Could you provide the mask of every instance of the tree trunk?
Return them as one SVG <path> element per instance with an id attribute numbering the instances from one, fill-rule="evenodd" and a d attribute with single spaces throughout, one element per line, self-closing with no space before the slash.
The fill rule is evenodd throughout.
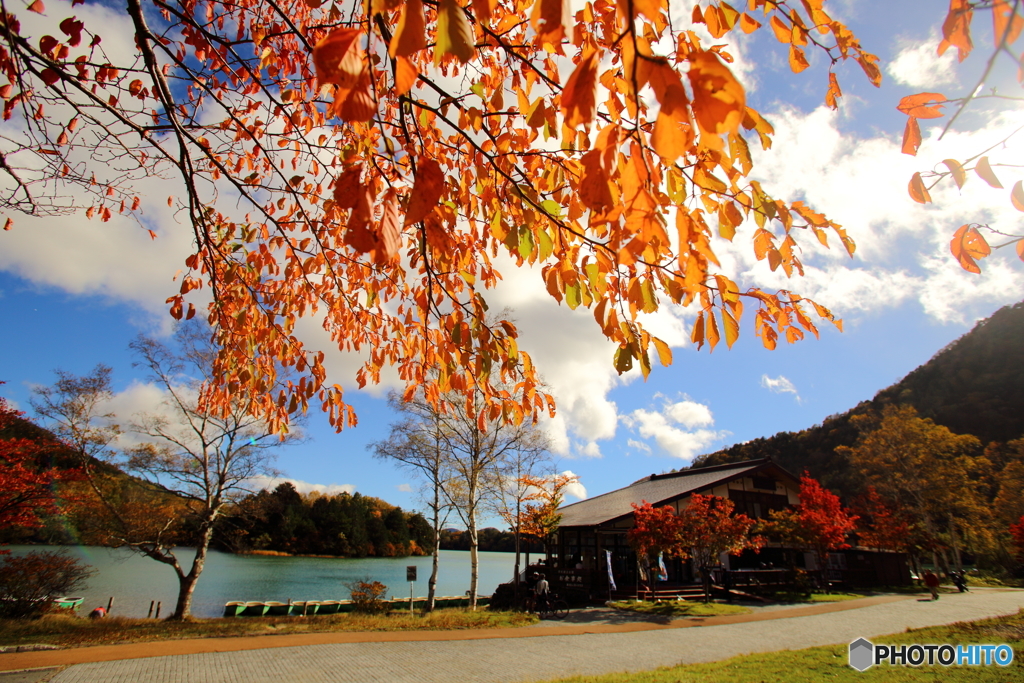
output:
<path id="1" fill-rule="evenodd" d="M 207 522 L 197 544 L 195 557 L 190 570 L 188 574 L 184 574 L 176 563 L 175 567 L 178 571 L 179 585 L 179 592 L 175 609 L 170 619 L 178 621 L 186 619 L 191 616 L 191 607 L 195 587 L 204 568 L 209 546 L 213 532 L 212 521 Z"/>
<path id="2" fill-rule="evenodd" d="M 475 611 L 477 606 L 477 595 L 479 568 L 478 545 L 478 539 L 475 516 L 471 517 L 472 523 L 469 531 L 470 535 L 471 571 L 470 596 L 470 608 Z"/>
<path id="3" fill-rule="evenodd" d="M 425 607 L 425 612 L 433 612 L 435 604 L 436 588 L 439 566 L 440 534 L 440 511 L 439 490 L 435 485 L 434 490 L 433 523 L 433 528 L 434 534 L 432 554 L 432 569 L 428 584 L 428 594 L 427 603 Z"/>

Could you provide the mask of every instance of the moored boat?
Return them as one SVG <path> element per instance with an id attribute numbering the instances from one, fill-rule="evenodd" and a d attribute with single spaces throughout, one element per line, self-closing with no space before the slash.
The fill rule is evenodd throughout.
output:
<path id="1" fill-rule="evenodd" d="M 230 617 L 241 616 L 245 608 L 246 603 L 241 601 L 232 601 L 225 604 L 224 617 Z"/>
<path id="2" fill-rule="evenodd" d="M 59 609 L 77 611 L 85 599 L 82 597 L 58 597 L 53 599 L 53 603 L 54 607 Z"/>
<path id="3" fill-rule="evenodd" d="M 265 602 L 259 601 L 249 601 L 244 604 L 244 608 L 240 615 L 243 616 L 254 617 L 263 616 L 266 612 L 267 606 Z"/>
<path id="4" fill-rule="evenodd" d="M 290 606 L 289 604 L 277 601 L 268 601 L 265 603 L 266 607 L 265 616 L 288 616 L 290 611 Z"/>
<path id="5" fill-rule="evenodd" d="M 340 605 L 339 601 L 332 600 L 320 601 L 316 614 L 323 615 L 335 614 L 339 612 Z"/>

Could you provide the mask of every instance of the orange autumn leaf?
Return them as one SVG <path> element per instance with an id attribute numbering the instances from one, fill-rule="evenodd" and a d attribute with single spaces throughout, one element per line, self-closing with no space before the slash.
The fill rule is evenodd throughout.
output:
<path id="1" fill-rule="evenodd" d="M 838 98 L 842 96 L 842 93 L 837 78 L 834 73 L 830 72 L 829 75 L 829 87 L 825 99 L 827 106 L 834 110 L 838 109 Z"/>
<path id="2" fill-rule="evenodd" d="M 426 25 L 422 0 L 406 0 L 401 12 L 398 23 L 389 46 L 389 54 L 393 57 L 408 57 L 427 46 L 426 33 Z"/>
<path id="3" fill-rule="evenodd" d="M 343 89 L 352 88 L 357 82 L 364 68 L 362 48 L 359 44 L 362 30 L 353 28 L 340 28 L 332 31 L 313 48 L 313 58 L 318 80 L 321 84 L 332 83 Z"/>
<path id="4" fill-rule="evenodd" d="M 1002 189 L 1003 185 L 995 174 L 991 166 L 987 156 L 983 156 L 978 161 L 974 169 L 977 175 L 983 179 L 987 184 L 996 189 Z"/>
<path id="5" fill-rule="evenodd" d="M 795 73 L 799 73 L 809 67 L 809 64 L 803 51 L 791 43 L 789 51 L 789 63 L 791 70 Z"/>
<path id="6" fill-rule="evenodd" d="M 362 164 L 358 164 L 346 170 L 336 179 L 333 194 L 336 206 L 341 209 L 350 209 L 355 207 L 358 201 L 358 194 L 362 186 L 361 181 L 363 169 Z"/>
<path id="7" fill-rule="evenodd" d="M 721 134 L 735 133 L 744 117 L 745 107 L 745 93 L 741 85 L 714 52 L 700 52 L 692 59 L 688 75 L 693 91 L 693 113 L 702 134 L 701 141 L 705 146 L 715 149 L 722 149 Z"/>
<path id="8" fill-rule="evenodd" d="M 920 93 L 918 94 L 909 96 L 902 98 L 897 108 L 901 112 L 911 117 L 922 119 L 938 118 L 944 115 L 941 108 L 947 100 L 945 95 L 937 93 Z"/>
<path id="9" fill-rule="evenodd" d="M 541 43 L 560 44 L 563 40 L 571 42 L 573 37 L 571 9 L 569 0 L 536 0 L 531 13 L 531 24 L 536 32 L 538 41 Z"/>
<path id="10" fill-rule="evenodd" d="M 454 0 L 439 0 L 437 18 L 437 31 L 434 58 L 434 64 L 440 64 L 445 55 L 453 55 L 462 63 L 469 62 L 475 55 L 473 31 L 471 26 L 462 7 Z"/>
<path id="11" fill-rule="evenodd" d="M 419 158 L 417 162 L 416 177 L 406 211 L 405 226 L 409 225 L 423 220 L 437 205 L 443 193 L 445 176 L 439 164 L 430 158 Z"/>
<path id="12" fill-rule="evenodd" d="M 949 170 L 959 190 L 963 188 L 967 178 L 966 173 L 961 164 L 954 159 L 945 159 L 943 162 Z"/>
<path id="13" fill-rule="evenodd" d="M 922 141 L 921 131 L 916 118 L 909 117 L 904 132 L 902 148 L 902 153 L 907 155 L 916 156 L 918 150 Z"/>
<path id="14" fill-rule="evenodd" d="M 390 261 L 398 258 L 402 242 L 401 231 L 402 225 L 397 194 L 393 189 L 385 194 L 382 204 L 382 215 L 379 230 L 379 236 L 377 250 L 378 262 Z"/>
<path id="15" fill-rule="evenodd" d="M 931 198 L 919 171 L 913 175 L 908 187 L 908 191 L 912 199 L 916 202 L 923 204 L 931 202 Z"/>
<path id="16" fill-rule="evenodd" d="M 1024 212 L 1024 185 L 1021 181 L 1017 181 L 1014 185 L 1011 191 L 1011 204 L 1019 211 Z"/>
<path id="17" fill-rule="evenodd" d="M 561 98 L 561 108 L 565 121 L 565 125 L 572 129 L 582 124 L 589 126 L 596 113 L 597 68 L 599 60 L 599 54 L 594 48 L 587 48 L 578 64 L 563 87 Z"/>
<path id="18" fill-rule="evenodd" d="M 399 56 L 395 58 L 395 90 L 398 95 L 403 95 L 409 92 L 417 80 L 419 75 L 417 69 L 407 57 Z"/>
<path id="19" fill-rule="evenodd" d="M 680 76 L 673 67 L 666 62 L 660 62 L 651 71 L 649 81 L 661 106 L 651 137 L 652 146 L 662 159 L 669 163 L 673 162 L 685 153 L 692 142 L 692 133 L 689 129 L 689 121 L 688 102 Z"/>
<path id="20" fill-rule="evenodd" d="M 335 112 L 342 120 L 352 122 L 364 122 L 372 120 L 377 110 L 373 95 L 368 71 L 364 71 L 353 88 L 346 93 L 340 104 L 335 100 Z M 345 92 L 339 90 L 339 95 Z"/>
<path id="21" fill-rule="evenodd" d="M 956 47 L 958 51 L 958 61 L 963 62 L 972 50 L 973 45 L 970 33 L 970 25 L 973 18 L 973 7 L 969 0 L 951 0 L 949 11 L 942 27 L 943 38 L 938 47 L 938 55 L 942 56 L 949 47 Z"/>
<path id="22" fill-rule="evenodd" d="M 994 0 L 992 4 L 995 42 L 1010 46 L 1016 41 L 1024 27 L 1024 18 L 1016 11 L 1016 7 L 1007 0 Z"/>
<path id="23" fill-rule="evenodd" d="M 973 227 L 964 224 L 956 232 L 950 244 L 951 253 L 958 261 L 963 269 L 976 274 L 981 273 L 976 261 L 986 257 L 991 253 L 991 249 L 984 237 Z"/>

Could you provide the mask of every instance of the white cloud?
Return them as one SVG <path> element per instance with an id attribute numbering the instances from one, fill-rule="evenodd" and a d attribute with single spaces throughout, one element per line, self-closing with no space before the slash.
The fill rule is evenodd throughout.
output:
<path id="1" fill-rule="evenodd" d="M 292 478 L 260 476 L 249 478 L 249 485 L 252 490 L 257 491 L 263 489 L 271 491 L 282 483 L 291 483 L 299 493 L 308 494 L 315 491 L 325 495 L 338 495 L 344 493 L 353 493 L 356 489 L 355 485 L 349 484 L 337 484 L 333 483 L 328 485 L 316 484 Z"/>
<path id="2" fill-rule="evenodd" d="M 767 389 L 773 393 L 781 394 L 786 393 L 794 394 L 797 400 L 800 401 L 800 396 L 794 384 L 787 378 L 781 375 L 775 378 L 772 378 L 765 374 L 761 378 L 761 386 Z"/>
<path id="3" fill-rule="evenodd" d="M 578 480 L 567 485 L 564 490 L 565 494 L 580 500 L 586 499 L 588 496 L 585 486 Z M 577 477 L 571 470 L 566 470 L 561 473 L 562 476 Z"/>
<path id="4" fill-rule="evenodd" d="M 949 49 L 940 57 L 937 52 L 939 39 L 935 32 L 926 39 L 921 41 L 900 40 L 899 51 L 886 68 L 887 73 L 898 83 L 917 89 L 926 89 L 957 82 L 955 60 L 956 49 Z"/>
<path id="5" fill-rule="evenodd" d="M 629 447 L 643 452 L 649 455 L 652 453 L 650 446 L 644 442 L 633 439 L 628 439 L 627 444 Z"/>
<path id="6" fill-rule="evenodd" d="M 661 451 L 668 455 L 688 461 L 703 452 L 713 443 L 723 437 L 724 433 L 709 429 L 693 429 L 697 427 L 713 427 L 714 421 L 711 412 L 705 405 L 685 399 L 677 402 L 664 401 L 660 409 L 656 410 L 638 409 L 623 417 L 624 424 L 646 439 L 654 439 Z M 644 444 L 630 440 L 629 445 L 649 453 L 651 449 Z"/>
<path id="7" fill-rule="evenodd" d="M 949 133 L 939 142 L 936 128 L 925 128 L 923 143 L 917 157 L 901 154 L 898 138 L 881 136 L 863 138 L 840 133 L 837 115 L 824 107 L 805 114 L 787 108 L 768 117 L 777 130 L 772 150 L 755 152 L 755 175 L 774 198 L 801 199 L 843 226 L 858 245 L 854 260 L 849 259 L 833 235 L 829 235 L 831 249 L 824 249 L 810 236 L 798 235 L 806 276 L 787 279 L 781 268 L 772 274 L 766 262 L 756 262 L 748 241 L 737 238 L 733 244 L 721 245 L 723 265 L 744 283 L 755 282 L 766 288 L 792 289 L 833 309 L 840 317 L 865 311 L 877 312 L 913 301 L 938 322 L 963 322 L 1024 295 L 1024 272 L 1007 256 L 993 256 L 985 262 L 981 276 L 963 272 L 949 253 L 949 240 L 958 226 L 967 223 L 985 223 L 1011 231 L 1019 224 L 1019 214 L 1010 204 L 1005 191 L 993 190 L 971 173 L 961 192 L 949 179 L 931 190 L 933 204 L 917 205 L 907 194 L 907 183 L 915 171 L 925 171 L 945 158 L 966 159 L 990 147 L 1024 123 L 1024 112 L 1008 112 L 991 118 L 982 130 Z M 1012 163 L 1020 151 L 1014 138 L 1009 146 L 988 152 L 993 163 Z M 1000 167 L 1004 185 L 1015 175 Z"/>
<path id="8" fill-rule="evenodd" d="M 401 492 L 410 493 L 414 491 L 413 487 L 407 483 L 396 485 L 396 489 Z"/>

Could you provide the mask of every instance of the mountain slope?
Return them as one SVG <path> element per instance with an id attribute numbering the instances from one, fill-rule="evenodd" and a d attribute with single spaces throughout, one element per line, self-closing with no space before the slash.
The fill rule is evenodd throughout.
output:
<path id="1" fill-rule="evenodd" d="M 835 446 L 855 444 L 859 432 L 849 419 L 854 415 L 880 411 L 887 404 L 910 404 L 922 415 L 958 434 L 973 434 L 983 443 L 994 441 L 1004 442 L 1024 436 L 1024 301 L 1004 308 L 979 323 L 969 332 L 940 351 L 930 360 L 893 385 L 881 391 L 870 401 L 865 401 L 841 415 L 830 416 L 821 424 L 799 432 L 781 432 L 771 437 L 757 439 L 696 458 L 692 467 L 707 466 L 768 456 L 797 475 L 806 470 L 826 486 L 840 492 L 851 493 L 857 489 L 855 478 L 844 458 L 834 452 Z"/>

